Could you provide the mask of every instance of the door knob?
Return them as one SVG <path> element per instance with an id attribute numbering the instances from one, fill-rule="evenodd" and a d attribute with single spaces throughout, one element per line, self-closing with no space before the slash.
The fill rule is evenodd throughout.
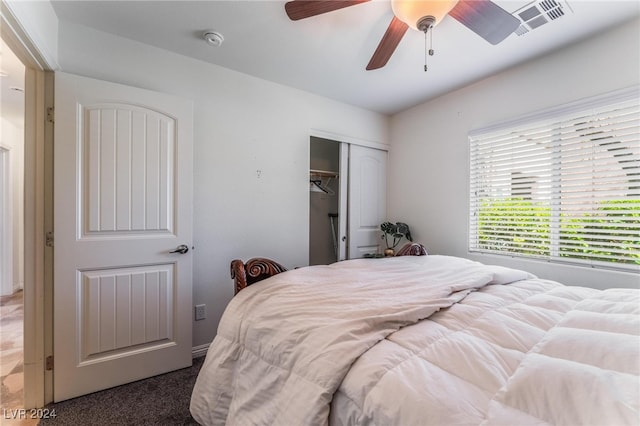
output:
<path id="1" fill-rule="evenodd" d="M 175 253 L 184 254 L 188 252 L 189 250 L 188 246 L 183 244 L 181 245 L 180 245 L 175 249 L 170 251 L 169 253 Z"/>

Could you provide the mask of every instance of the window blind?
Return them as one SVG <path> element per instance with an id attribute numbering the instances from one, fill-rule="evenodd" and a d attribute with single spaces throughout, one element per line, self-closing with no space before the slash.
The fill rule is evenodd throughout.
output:
<path id="1" fill-rule="evenodd" d="M 544 112 L 521 121 L 470 134 L 470 196 L 469 251 L 503 254 L 605 267 L 640 270 L 640 102 L 635 89 L 631 95 L 609 97 Z"/>

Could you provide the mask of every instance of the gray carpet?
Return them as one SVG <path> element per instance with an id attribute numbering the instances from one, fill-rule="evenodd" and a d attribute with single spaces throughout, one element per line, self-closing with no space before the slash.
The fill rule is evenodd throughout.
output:
<path id="1" fill-rule="evenodd" d="M 56 418 L 40 420 L 39 425 L 71 425 L 75 426 L 92 425 L 198 425 L 189 413 L 189 405 L 191 394 L 197 375 L 204 360 L 204 356 L 193 360 L 193 366 L 180 370 L 77 398 L 49 405 L 47 409 L 56 411 Z"/>

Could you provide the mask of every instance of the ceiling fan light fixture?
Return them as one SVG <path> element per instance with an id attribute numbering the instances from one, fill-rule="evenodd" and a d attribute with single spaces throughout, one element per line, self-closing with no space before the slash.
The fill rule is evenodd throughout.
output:
<path id="1" fill-rule="evenodd" d="M 418 30 L 426 33 L 429 29 L 435 26 L 436 21 L 434 17 L 432 16 L 423 16 L 417 23 L 417 28 Z"/>
<path id="2" fill-rule="evenodd" d="M 458 0 L 392 0 L 391 4 L 394 15 L 413 29 L 424 32 L 429 28 L 424 28 L 426 21 L 422 18 L 432 18 L 433 22 L 432 27 L 438 24 L 453 8 L 458 2 Z"/>

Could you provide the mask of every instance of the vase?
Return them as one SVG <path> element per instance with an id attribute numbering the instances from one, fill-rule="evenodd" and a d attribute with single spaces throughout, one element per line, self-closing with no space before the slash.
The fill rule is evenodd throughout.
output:
<path id="1" fill-rule="evenodd" d="M 384 251 L 385 258 L 386 257 L 391 257 L 395 255 L 395 252 L 393 248 L 386 248 Z"/>

